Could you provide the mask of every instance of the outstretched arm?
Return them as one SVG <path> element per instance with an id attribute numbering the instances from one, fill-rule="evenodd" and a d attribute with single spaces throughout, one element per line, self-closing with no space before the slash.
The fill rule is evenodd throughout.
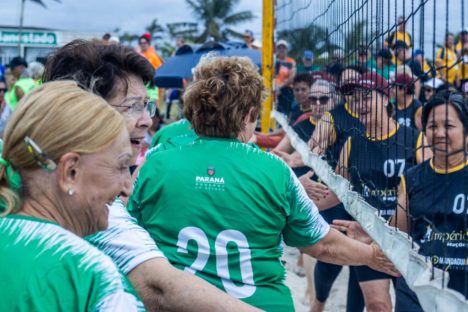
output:
<path id="1" fill-rule="evenodd" d="M 142 299 L 148 311 L 253 311 L 261 311 L 243 302 L 228 295 L 214 286 L 190 273 L 179 270 L 175 268 L 164 258 L 154 258 L 143 263 L 130 272 L 128 276 L 134 287 Z"/>
<path id="2" fill-rule="evenodd" d="M 366 265 L 375 270 L 399 277 L 399 273 L 392 264 L 381 251 L 378 246 L 374 244 L 368 245 L 352 239 L 344 235 L 335 229 L 331 228 L 328 234 L 316 244 L 299 249 L 304 253 L 316 258 L 321 261 L 341 265 Z"/>

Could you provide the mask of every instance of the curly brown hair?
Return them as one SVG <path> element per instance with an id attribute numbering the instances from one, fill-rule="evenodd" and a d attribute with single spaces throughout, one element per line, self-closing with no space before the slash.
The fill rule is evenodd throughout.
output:
<path id="1" fill-rule="evenodd" d="M 111 99 L 116 93 L 123 91 L 118 88 L 117 81 L 122 81 L 124 88 L 125 95 L 128 90 L 128 82 L 130 75 L 134 75 L 142 79 L 145 84 L 153 85 L 154 70 L 149 61 L 131 48 L 120 45 L 105 45 L 98 41 L 96 42 L 77 39 L 69 43 L 57 50 L 47 58 L 45 69 L 42 80 L 44 82 L 60 80 L 74 80 L 83 88 L 92 91 L 107 100 Z"/>
<path id="2" fill-rule="evenodd" d="M 255 121 L 259 116 L 265 95 L 265 89 L 262 78 L 258 72 L 258 68 L 247 58 L 241 57 L 217 57 L 209 56 L 202 59 L 194 70 L 194 80 L 187 88 L 183 96 L 185 117 L 190 121 L 196 133 L 201 136 L 236 138 L 245 127 L 244 120 L 252 107 L 250 118 L 251 122 Z"/>

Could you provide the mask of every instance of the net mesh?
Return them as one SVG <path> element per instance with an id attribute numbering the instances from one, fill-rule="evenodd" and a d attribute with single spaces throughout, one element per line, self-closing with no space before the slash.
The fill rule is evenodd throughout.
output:
<path id="1" fill-rule="evenodd" d="M 276 3 L 276 23 L 277 47 L 275 61 L 276 111 L 272 114 L 287 135 L 287 143 L 282 142 L 274 149 L 290 155 L 284 159 L 302 158 L 300 163 L 288 161 L 299 177 L 312 169 L 314 183 L 324 184 L 333 192 L 348 212 L 362 227 L 399 269 L 409 286 L 416 294 L 424 310 L 468 310 L 468 184 L 466 119 L 467 109 L 465 84 L 468 78 L 468 33 L 465 29 L 465 7 L 468 1 L 402 0 L 284 1 Z M 312 77 L 310 90 L 300 90 L 301 74 Z M 326 211 L 334 198 L 316 199 L 317 205 Z M 287 40 L 287 56 L 281 54 L 279 40 Z"/>

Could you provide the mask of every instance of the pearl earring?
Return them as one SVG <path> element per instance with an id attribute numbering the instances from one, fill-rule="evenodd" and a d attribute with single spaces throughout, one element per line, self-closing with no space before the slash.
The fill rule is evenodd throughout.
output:
<path id="1" fill-rule="evenodd" d="M 75 192 L 74 189 L 70 188 L 69 188 L 67 192 L 69 196 L 73 196 Z"/>

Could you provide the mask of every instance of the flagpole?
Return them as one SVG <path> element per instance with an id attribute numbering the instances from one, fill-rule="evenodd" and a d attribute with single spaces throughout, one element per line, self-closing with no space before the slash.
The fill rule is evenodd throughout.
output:
<path id="1" fill-rule="evenodd" d="M 20 56 L 23 57 L 22 40 L 23 27 L 24 13 L 25 1 L 27 0 L 21 0 L 21 8 L 20 17 L 19 34 L 18 47 Z"/>

